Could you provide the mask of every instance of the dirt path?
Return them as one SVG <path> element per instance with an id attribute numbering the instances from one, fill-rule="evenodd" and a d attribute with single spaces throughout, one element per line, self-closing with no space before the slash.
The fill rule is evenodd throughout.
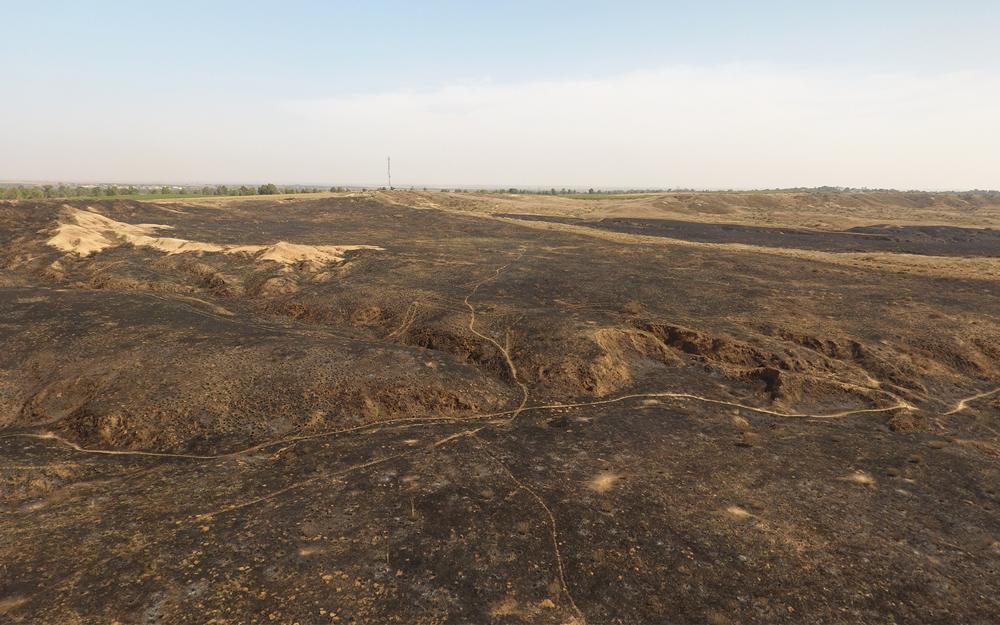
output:
<path id="1" fill-rule="evenodd" d="M 952 409 L 944 413 L 944 415 L 953 415 L 966 409 L 969 403 L 991 396 L 1000 392 L 1000 386 L 991 390 L 986 391 L 961 399 L 954 405 Z"/>
<path id="2" fill-rule="evenodd" d="M 825 414 L 801 413 L 785 413 L 729 401 L 710 398 L 682 392 L 654 392 L 650 393 L 631 394 L 610 399 L 568 404 L 554 404 L 528 407 L 524 410 L 535 410 L 585 407 L 615 403 L 632 399 L 653 398 L 662 398 L 685 399 L 732 407 L 783 418 L 824 419 L 836 419 L 859 414 L 886 412 L 897 410 L 913 410 L 912 406 L 905 402 L 901 402 L 889 407 L 857 409 Z"/>
<path id="3" fill-rule="evenodd" d="M 469 294 L 463 300 L 465 305 L 469 310 L 470 317 L 468 327 L 470 332 L 494 345 L 500 352 L 504 358 L 513 382 L 519 387 L 522 393 L 522 400 L 509 419 L 513 421 L 523 411 L 530 397 L 528 386 L 518 378 L 517 368 L 510 355 L 509 346 L 509 332 L 507 338 L 507 346 L 502 345 L 495 339 L 478 331 L 475 327 L 476 311 L 470 300 L 478 291 L 481 286 L 498 278 L 509 266 L 522 258 L 525 252 L 523 247 L 511 262 L 496 269 L 494 274 L 476 283 Z"/>
<path id="4" fill-rule="evenodd" d="M 194 521 L 204 521 L 226 513 L 252 506 L 263 502 L 272 500 L 286 493 L 300 488 L 323 479 L 334 479 L 345 475 L 376 466 L 436 448 L 465 437 L 473 436 L 486 426 L 483 426 L 472 430 L 466 430 L 444 437 L 426 445 L 395 454 L 353 465 L 340 470 L 328 473 L 324 472 L 320 474 L 300 481 L 267 494 L 244 502 L 223 507 L 214 511 L 199 514 L 188 519 Z"/>
<path id="5" fill-rule="evenodd" d="M 353 427 L 267 441 L 250 447 L 220 454 L 204 455 L 134 450 L 111 450 L 83 447 L 52 432 L 31 433 L 27 432 L 6 435 L 0 438 L 24 438 L 56 442 L 77 452 L 113 456 L 149 457 L 200 460 L 218 460 L 244 456 L 273 447 L 369 430 L 373 433 L 386 428 L 409 427 L 437 424 L 475 422 L 485 422 L 484 427 L 491 425 L 509 425 L 518 415 L 534 411 L 583 408 L 611 404 L 636 399 L 676 399 L 697 401 L 736 408 L 776 417 L 826 420 L 842 418 L 860 414 L 866 414 L 914 409 L 910 404 L 903 402 L 887 407 L 857 409 L 825 414 L 801 413 L 785 413 L 739 403 L 680 392 L 665 391 L 659 392 L 630 394 L 608 399 L 581 402 L 526 406 L 523 401 L 517 408 L 507 411 L 462 417 L 416 417 L 395 419 L 365 424 Z M 960 401 L 967 402 L 996 393 L 1000 388 Z"/>
<path id="6" fill-rule="evenodd" d="M 560 582 L 561 590 L 578 619 L 579 625 L 584 625 L 586 620 L 582 612 L 578 607 L 573 597 L 566 579 L 564 563 L 559 545 L 560 543 L 556 519 L 551 509 L 542 497 L 535 491 L 515 476 L 508 466 L 489 450 L 486 444 L 473 434 L 474 438 L 481 443 L 479 449 L 501 468 L 503 472 L 515 485 L 518 490 L 522 490 L 536 501 L 547 516 L 554 557 Z"/>

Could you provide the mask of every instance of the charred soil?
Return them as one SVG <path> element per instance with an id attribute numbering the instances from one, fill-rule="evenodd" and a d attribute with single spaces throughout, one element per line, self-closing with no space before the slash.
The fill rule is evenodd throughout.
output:
<path id="1" fill-rule="evenodd" d="M 993 224 L 994 210 L 963 198 L 891 196 L 902 213 L 952 203 L 961 216 L 952 223 L 877 225 L 889 209 L 858 197 L 845 227 L 822 229 L 749 221 L 767 197 L 748 196 L 727 226 L 726 196 L 676 195 L 625 201 L 549 200 L 532 215 L 529 202 L 474 195 L 398 192 L 275 201 L 0 203 L 0 623 L 782 623 L 991 623 L 1000 607 L 1000 281 L 962 265 L 962 273 L 936 274 L 934 262 L 993 262 L 1000 252 L 996 231 L 974 228 L 977 209 Z M 841 262 L 839 254 L 885 254 L 885 264 Z M 629 202 L 648 211 L 669 206 L 670 215 L 627 216 Z M 787 209 L 788 197 L 774 197 L 774 211 Z"/>

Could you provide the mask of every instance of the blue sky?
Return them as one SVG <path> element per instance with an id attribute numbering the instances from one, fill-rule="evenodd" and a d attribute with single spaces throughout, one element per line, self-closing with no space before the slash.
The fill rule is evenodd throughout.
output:
<path id="1" fill-rule="evenodd" d="M 993 2 L 576 2 L 162 2 L 2 2 L 0 134 L 9 146 L 0 155 L 0 179 L 180 181 L 378 182 L 377 154 L 398 153 L 400 181 L 416 184 L 531 184 L 727 186 L 842 184 L 929 187 L 1000 186 L 997 163 L 975 141 L 968 151 L 963 142 L 997 131 L 976 103 L 994 95 L 1000 73 L 1000 4 Z M 867 135 L 888 125 L 894 128 L 883 139 L 895 141 L 932 129 L 935 140 L 899 146 L 905 166 L 893 165 L 892 151 L 883 146 L 875 160 L 858 165 L 820 157 L 811 169 L 802 167 L 800 150 L 833 147 L 837 155 L 873 149 L 868 138 L 846 146 L 840 134 L 854 127 Z M 824 139 L 811 125 L 837 114 L 825 100 L 860 90 L 863 97 L 840 103 L 865 117 L 832 120 L 838 135 Z M 747 149 L 776 134 L 808 134 L 800 146 L 790 136 L 767 147 L 767 169 L 739 166 L 761 158 Z M 511 139 L 523 121 L 552 144 L 530 144 L 537 162 Z M 580 162 L 578 137 L 600 126 L 595 149 L 606 154 Z M 714 108 L 715 98 L 739 100 L 749 90 L 751 112 Z M 761 110 L 770 132 L 761 136 L 759 127 L 741 140 L 739 127 L 757 127 Z M 933 93 L 937 88 L 958 89 L 956 103 Z M 721 126 L 739 135 L 720 141 L 712 137 Z M 624 89 L 629 98 L 598 97 L 612 89 Z M 923 161 L 901 151 L 923 148 L 929 153 Z M 956 153 L 980 160 L 957 168 Z M 788 94 L 802 88 L 810 89 L 808 102 Z M 758 83 L 774 86 L 775 94 L 759 94 Z M 923 111 L 911 106 L 916 96 L 928 103 Z M 784 110 L 790 132 L 778 132 Z M 962 121 L 948 140 L 950 121 Z M 477 142 L 458 134 L 478 132 Z"/>

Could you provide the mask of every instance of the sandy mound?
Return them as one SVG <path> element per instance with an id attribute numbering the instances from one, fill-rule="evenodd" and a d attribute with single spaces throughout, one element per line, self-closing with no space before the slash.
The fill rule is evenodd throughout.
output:
<path id="1" fill-rule="evenodd" d="M 380 250 L 384 248 L 366 245 L 323 245 L 319 246 L 295 244 L 281 241 L 271 245 L 226 245 L 175 238 L 154 236 L 158 230 L 171 229 L 172 226 L 160 224 L 130 224 L 116 221 L 97 213 L 66 206 L 63 210 L 61 223 L 57 226 L 54 236 L 47 241 L 49 245 L 62 251 L 86 256 L 118 245 L 129 244 L 139 247 L 147 247 L 171 254 L 190 252 L 213 252 L 231 254 L 248 254 L 259 260 L 268 260 L 287 265 L 303 262 L 326 263 L 343 261 L 345 252 L 365 249 Z"/>
<path id="2" fill-rule="evenodd" d="M 309 261 L 322 263 L 342 261 L 344 252 L 367 249 L 379 250 L 383 248 L 366 245 L 344 245 L 336 246 L 330 245 L 316 246 L 295 244 L 286 242 L 279 242 L 273 245 L 265 246 L 248 246 L 228 251 L 246 251 L 254 255 L 261 260 L 270 260 L 285 264 L 290 264 L 301 261 Z"/>

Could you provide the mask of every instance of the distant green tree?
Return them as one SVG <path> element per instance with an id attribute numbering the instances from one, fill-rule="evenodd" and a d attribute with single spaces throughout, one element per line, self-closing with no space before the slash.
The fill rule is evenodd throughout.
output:
<path id="1" fill-rule="evenodd" d="M 271 195 L 279 193 L 279 189 L 275 184 L 271 183 L 267 183 L 259 186 L 257 192 L 261 195 Z"/>

